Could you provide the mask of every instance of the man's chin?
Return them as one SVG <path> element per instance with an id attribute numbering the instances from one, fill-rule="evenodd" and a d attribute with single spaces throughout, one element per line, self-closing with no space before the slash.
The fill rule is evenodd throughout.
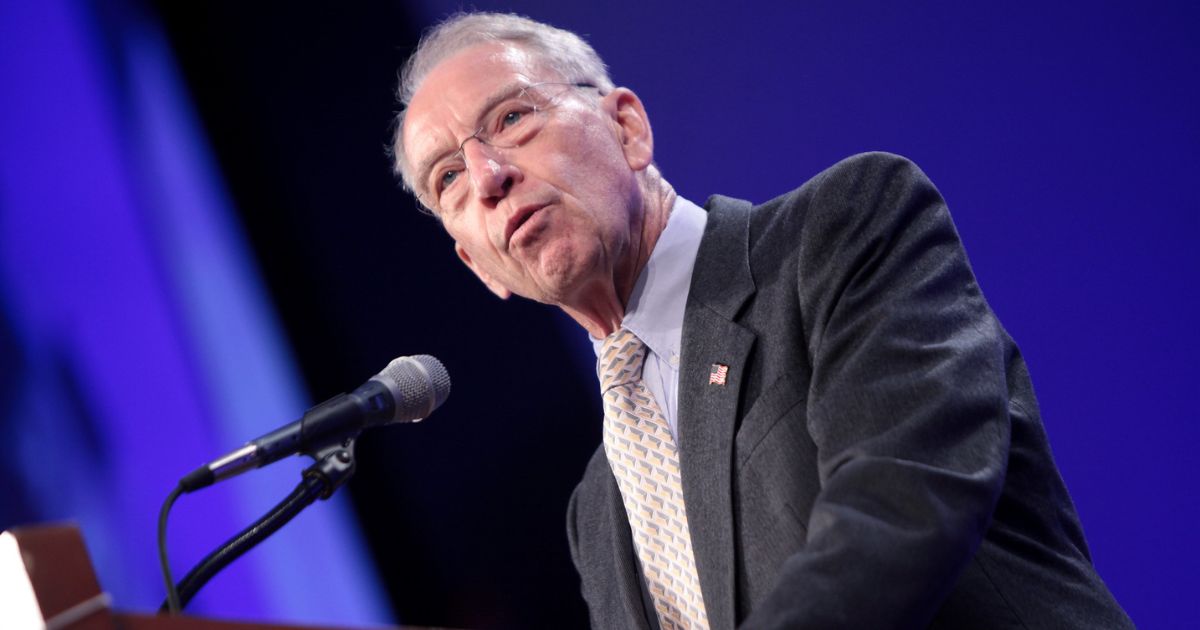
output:
<path id="1" fill-rule="evenodd" d="M 572 297 L 580 294 L 586 284 L 573 269 L 563 269 L 559 268 L 550 273 L 539 275 L 535 283 L 535 290 L 530 299 L 546 304 L 558 306 L 563 306 L 572 303 Z"/>
<path id="2" fill-rule="evenodd" d="M 600 277 L 595 271 L 598 257 L 581 255 L 579 250 L 569 241 L 561 240 L 545 243 L 536 253 L 536 257 L 532 264 L 526 266 L 526 282 L 522 290 L 513 292 L 535 301 L 560 306 L 571 303 L 573 296 L 577 296 Z"/>

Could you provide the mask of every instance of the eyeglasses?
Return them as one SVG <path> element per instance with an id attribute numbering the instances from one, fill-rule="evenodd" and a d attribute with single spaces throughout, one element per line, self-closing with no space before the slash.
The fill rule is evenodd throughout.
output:
<path id="1" fill-rule="evenodd" d="M 419 185 L 424 189 L 417 192 L 418 200 L 437 216 L 463 209 L 468 201 L 470 186 L 466 175 L 468 171 L 464 152 L 466 144 L 473 139 L 489 147 L 506 150 L 519 148 L 533 140 L 544 127 L 551 111 L 571 88 L 597 88 L 592 83 L 539 82 L 520 87 L 514 87 L 513 91 L 494 98 L 481 117 L 479 128 L 461 142 L 456 152 L 436 161 L 420 175 Z"/>

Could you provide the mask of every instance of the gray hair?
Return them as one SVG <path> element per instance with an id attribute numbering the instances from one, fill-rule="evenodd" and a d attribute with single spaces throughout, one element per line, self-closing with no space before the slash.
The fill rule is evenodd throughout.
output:
<path id="1" fill-rule="evenodd" d="M 479 12 L 454 14 L 423 35 L 416 49 L 401 69 L 397 95 L 401 108 L 393 123 L 393 140 L 389 151 L 395 174 L 399 176 L 406 190 L 414 191 L 411 168 L 404 150 L 403 131 L 406 109 L 418 88 L 429 73 L 439 64 L 460 51 L 477 44 L 491 42 L 512 42 L 535 54 L 546 66 L 560 74 L 563 81 L 588 83 L 600 88 L 603 94 L 614 88 L 604 63 L 589 44 L 574 33 L 513 14 Z"/>

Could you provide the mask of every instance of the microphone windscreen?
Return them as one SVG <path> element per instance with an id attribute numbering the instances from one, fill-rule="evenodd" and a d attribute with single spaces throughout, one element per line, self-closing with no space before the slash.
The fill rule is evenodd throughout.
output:
<path id="1" fill-rule="evenodd" d="M 391 421 L 418 421 L 426 417 L 444 403 L 450 393 L 451 383 L 448 372 L 439 360 L 429 355 L 416 355 L 409 357 L 400 357 L 393 360 L 375 379 L 380 381 L 392 392 L 395 402 L 395 410 Z"/>

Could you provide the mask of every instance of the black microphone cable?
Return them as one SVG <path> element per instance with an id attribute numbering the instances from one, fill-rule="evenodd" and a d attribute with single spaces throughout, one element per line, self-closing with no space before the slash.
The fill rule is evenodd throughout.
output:
<path id="1" fill-rule="evenodd" d="M 166 533 L 168 514 L 175 501 L 185 491 L 182 484 L 176 486 L 166 498 L 160 510 L 157 531 L 158 552 L 167 594 L 167 600 L 164 605 L 170 614 L 178 614 L 181 609 L 178 591 L 172 577 L 168 558 L 166 540 Z"/>

